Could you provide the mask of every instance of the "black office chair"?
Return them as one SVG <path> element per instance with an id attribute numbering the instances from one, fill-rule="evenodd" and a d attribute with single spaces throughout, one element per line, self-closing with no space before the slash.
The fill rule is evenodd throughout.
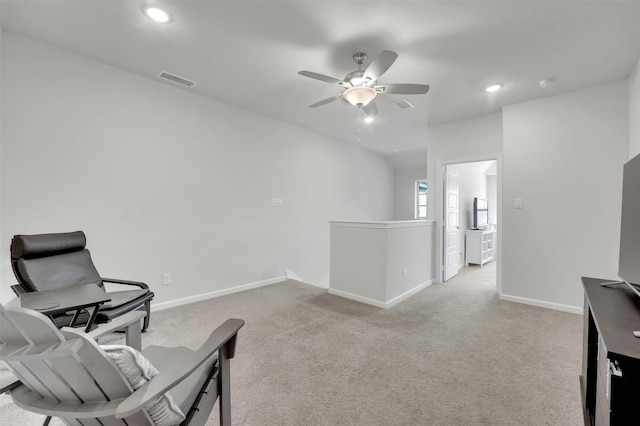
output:
<path id="1" fill-rule="evenodd" d="M 30 235 L 14 235 L 11 244 L 11 260 L 13 272 L 19 283 L 11 287 L 18 296 L 27 292 L 50 290 L 94 283 L 104 290 L 104 282 L 136 286 L 136 290 L 112 291 L 107 293 L 112 300 L 99 307 L 95 323 L 104 323 L 133 310 L 140 309 L 146 310 L 142 331 L 146 331 L 149 325 L 150 313 L 150 303 L 154 296 L 145 283 L 133 281 L 105 278 L 100 277 L 93 263 L 89 252 L 86 248 L 86 236 L 83 231 Z M 73 317 L 69 312 L 52 317 L 54 322 L 58 327 L 69 326 Z M 78 319 L 76 326 L 86 323 L 90 315 L 86 314 Z"/>

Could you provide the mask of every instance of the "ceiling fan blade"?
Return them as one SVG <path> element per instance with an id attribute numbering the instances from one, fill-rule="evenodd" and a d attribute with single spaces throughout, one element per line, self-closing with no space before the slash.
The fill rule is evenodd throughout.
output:
<path id="1" fill-rule="evenodd" d="M 371 62 L 364 72 L 363 76 L 364 80 L 369 79 L 373 81 L 377 80 L 378 78 L 388 70 L 395 61 L 398 56 L 394 51 L 384 50 L 378 57 Z"/>
<path id="2" fill-rule="evenodd" d="M 429 90 L 429 85 L 417 84 L 385 84 L 383 85 L 376 85 L 375 88 L 379 93 L 390 94 L 426 94 Z"/>
<path id="3" fill-rule="evenodd" d="M 330 83 L 339 84 L 343 83 L 343 81 L 336 78 L 317 73 L 309 71 L 303 70 L 304 71 L 299 71 L 298 74 L 303 76 Z"/>
<path id="4" fill-rule="evenodd" d="M 366 114 L 368 116 L 372 117 L 377 115 L 378 113 L 378 109 L 376 104 L 375 101 L 371 101 L 371 102 L 364 106 L 362 108 Z"/>
<path id="5" fill-rule="evenodd" d="M 309 108 L 313 108 L 321 106 L 335 101 L 342 98 L 342 94 L 335 96 L 322 100 L 311 105 L 309 105 Z"/>

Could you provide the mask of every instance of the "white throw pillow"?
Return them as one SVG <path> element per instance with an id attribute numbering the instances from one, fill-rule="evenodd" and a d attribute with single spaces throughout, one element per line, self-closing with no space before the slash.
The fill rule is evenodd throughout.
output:
<path id="1" fill-rule="evenodd" d="M 139 388 L 158 374 L 158 370 L 151 364 L 151 362 L 138 351 L 128 346 L 120 345 L 101 345 L 108 358 L 114 362 L 123 374 L 134 390 Z M 180 409 L 174 402 L 170 394 L 168 392 L 155 399 L 147 405 L 146 409 L 156 426 L 167 426 L 176 425 L 182 422 L 186 418 Z"/>

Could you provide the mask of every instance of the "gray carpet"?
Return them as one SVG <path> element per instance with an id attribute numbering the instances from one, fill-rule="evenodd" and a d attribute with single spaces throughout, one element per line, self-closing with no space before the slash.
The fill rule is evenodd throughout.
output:
<path id="1" fill-rule="evenodd" d="M 497 300 L 495 293 L 495 263 L 482 267 L 470 267 L 446 284 L 433 285 L 390 309 L 384 310 L 330 295 L 325 290 L 291 281 L 159 312 L 153 315 L 150 331 L 143 336 L 143 344 L 182 345 L 194 348 L 207 337 L 211 328 L 230 317 L 244 318 L 246 324 L 239 334 L 237 355 L 232 362 L 232 419 L 236 425 L 583 425 L 578 377 L 581 367 L 582 316 Z M 38 424 L 42 418 L 24 412 L 14 406 L 6 395 L 0 398 L 0 425 Z M 216 406 L 208 424 L 217 424 Z"/>

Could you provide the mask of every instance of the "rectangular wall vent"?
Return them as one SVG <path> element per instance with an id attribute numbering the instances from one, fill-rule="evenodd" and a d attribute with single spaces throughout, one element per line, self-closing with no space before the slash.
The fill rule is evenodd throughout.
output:
<path id="1" fill-rule="evenodd" d="M 177 84 L 187 87 L 191 87 L 198 83 L 190 80 L 165 71 L 161 71 L 157 76 L 158 78 L 166 80 L 171 82 Z"/>
<path id="2" fill-rule="evenodd" d="M 404 110 L 411 109 L 415 107 L 405 99 L 403 99 L 395 102 L 393 103 L 401 109 Z"/>

